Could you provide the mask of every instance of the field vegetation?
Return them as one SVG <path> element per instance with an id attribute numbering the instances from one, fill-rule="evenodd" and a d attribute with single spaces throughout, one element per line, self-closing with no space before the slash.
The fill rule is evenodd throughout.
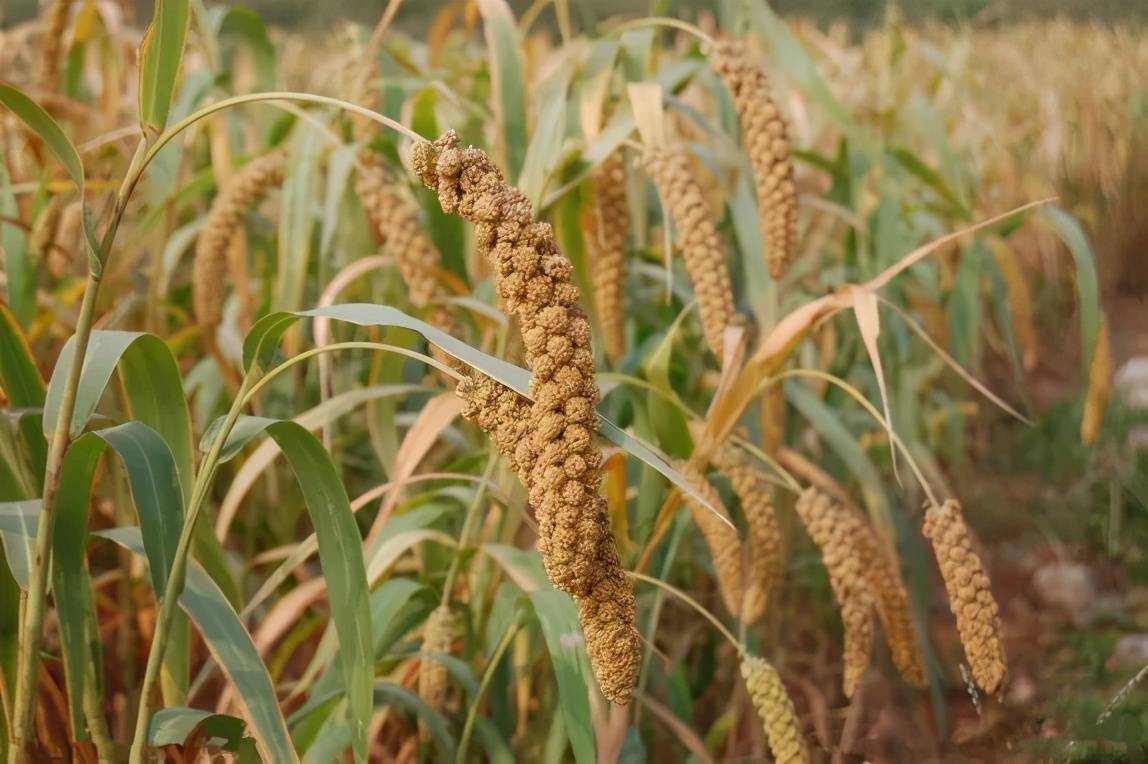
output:
<path id="1" fill-rule="evenodd" d="M 394 0 L 371 23 L 329 22 L 321 34 L 270 28 L 254 10 L 193 0 L 159 0 L 149 18 L 111 1 L 50 0 L 38 17 L 0 30 L 0 752 L 10 761 L 697 761 L 1136 760 L 1148 754 L 1148 622 L 1148 466 L 1144 451 L 1148 216 L 1148 33 L 1134 24 L 987 16 L 953 27 L 888 13 L 868 31 L 783 17 L 764 0 L 652 5 L 648 16 L 541 0 L 516 13 L 505 0 L 457 0 L 428 11 Z"/>

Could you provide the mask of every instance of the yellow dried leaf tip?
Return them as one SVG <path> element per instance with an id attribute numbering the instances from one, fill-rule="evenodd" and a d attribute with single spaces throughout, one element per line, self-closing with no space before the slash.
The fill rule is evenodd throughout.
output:
<path id="1" fill-rule="evenodd" d="M 767 740 L 774 759 L 779 764 L 795 764 L 809 761 L 797 725 L 796 716 L 792 703 L 776 670 L 763 658 L 748 655 L 742 662 L 741 671 L 754 706 L 763 724 Z"/>
<path id="2" fill-rule="evenodd" d="M 1006 671 L 997 603 L 991 591 L 989 579 L 980 559 L 974 550 L 971 532 L 965 523 L 959 503 L 949 499 L 940 507 L 931 507 L 926 511 L 923 534 L 931 541 L 945 585 L 963 646 L 976 682 L 987 694 L 993 694 L 1001 687 Z"/>
<path id="3" fill-rule="evenodd" d="M 474 224 L 477 247 L 490 261 L 502 307 L 520 324 L 527 365 L 532 369 L 531 402 L 517 401 L 477 379 L 460 390 L 472 414 L 494 437 L 499 451 L 512 457 L 538 518 L 540 552 L 548 577 L 557 588 L 572 595 L 578 605 L 590 657 L 602 691 L 611 702 L 626 703 L 636 678 L 640 652 L 633 588 L 623 573 L 599 488 L 602 477 L 602 458 L 594 439 L 599 427 L 595 411 L 600 396 L 594 375 L 590 328 L 572 277 L 572 264 L 558 249 L 551 226 L 534 220 L 531 204 L 519 190 L 509 186 L 483 150 L 462 147 L 453 130 L 434 141 L 414 144 L 410 159 L 416 175 L 437 194 L 443 209 Z M 508 415 L 520 416 L 526 427 L 509 426 Z"/>
<path id="4" fill-rule="evenodd" d="M 864 524 L 852 513 L 815 488 L 809 488 L 800 497 L 795 506 L 796 512 L 811 538 L 820 550 L 834 595 L 840 609 L 844 633 L 844 667 L 843 688 L 846 696 L 851 697 L 869 664 L 872 644 L 872 609 L 873 599 L 865 576 L 862 559 L 854 543 L 855 537 L 865 531 Z"/>
<path id="5" fill-rule="evenodd" d="M 725 40 L 716 45 L 710 57 L 711 63 L 732 95 L 741 131 L 741 140 L 755 172 L 756 191 L 763 241 L 770 273 L 775 279 L 780 278 L 794 255 L 797 232 L 797 195 L 787 127 L 770 93 L 769 82 L 749 47 L 741 40 Z"/>

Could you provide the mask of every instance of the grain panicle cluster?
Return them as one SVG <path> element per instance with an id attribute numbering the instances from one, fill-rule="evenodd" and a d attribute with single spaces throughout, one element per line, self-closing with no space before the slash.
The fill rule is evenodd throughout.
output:
<path id="1" fill-rule="evenodd" d="M 206 328 L 215 328 L 221 322 L 226 291 L 227 253 L 232 240 L 240 232 L 247 209 L 269 189 L 283 183 L 286 163 L 285 153 L 277 150 L 252 160 L 233 175 L 219 191 L 212 204 L 206 223 L 197 240 L 192 269 L 192 302 L 197 321 Z"/>
<path id="2" fill-rule="evenodd" d="M 624 289 L 626 274 L 626 250 L 629 227 L 624 150 L 619 148 L 605 160 L 595 172 L 593 178 L 595 200 L 590 209 L 591 214 L 587 242 L 592 265 L 592 280 L 595 304 L 602 335 L 603 349 L 609 358 L 616 360 L 624 353 Z"/>
<path id="3" fill-rule="evenodd" d="M 387 174 L 386 169 L 371 156 L 362 156 L 362 167 L 356 178 L 355 189 L 370 223 L 385 252 L 393 258 L 407 289 L 410 301 L 416 308 L 426 308 L 445 297 L 446 292 L 439 277 L 441 266 L 441 255 L 420 221 L 417 208 Z M 451 334 L 455 327 L 452 315 L 441 305 L 435 308 L 428 317 L 429 323 Z"/>
<path id="4" fill-rule="evenodd" d="M 640 160 L 641 167 L 654 183 L 666 207 L 674 226 L 676 242 L 681 250 L 698 302 L 705 340 L 716 357 L 722 358 L 724 331 L 737 319 L 732 288 L 724 250 L 713 215 L 707 204 L 705 196 L 690 167 L 686 150 L 680 145 L 665 144 L 661 146 L 647 147 Z"/>
<path id="5" fill-rule="evenodd" d="M 508 184 L 483 150 L 462 147 L 456 134 L 451 130 L 435 141 L 414 144 L 410 159 L 416 175 L 437 194 L 443 209 L 474 224 L 477 248 L 488 257 L 495 275 L 497 292 L 506 312 L 520 323 L 527 364 L 533 372 L 529 407 L 496 395 L 504 410 L 494 421 L 501 421 L 508 409 L 525 410 L 526 429 L 496 428 L 494 436 L 525 438 L 529 444 L 496 442 L 501 453 L 513 453 L 539 522 L 539 548 L 548 577 L 557 588 L 571 594 L 578 607 L 588 652 L 603 693 L 612 702 L 626 703 L 637 675 L 640 650 L 633 589 L 622 568 L 599 489 L 602 476 L 602 456 L 594 441 L 598 428 L 596 410 L 599 394 L 594 374 L 590 329 L 572 278 L 572 265 L 559 251 L 550 225 L 534 221 L 531 205 L 521 192 Z"/>
<path id="6" fill-rule="evenodd" d="M 743 547 L 737 530 L 729 520 L 717 490 L 696 466 L 684 461 L 676 463 L 676 467 L 689 484 L 711 507 L 706 506 L 691 494 L 685 494 L 684 499 L 691 513 L 691 517 L 703 536 L 710 551 L 721 597 L 728 613 L 740 618 L 746 597 L 746 580 L 743 557 Z M 716 513 L 714 509 L 720 510 L 726 521 Z"/>
<path id="7" fill-rule="evenodd" d="M 834 595 L 840 609 L 844 632 L 844 667 L 843 688 L 846 696 L 851 697 L 869 664 L 872 644 L 872 614 L 873 599 L 866 579 L 862 560 L 854 543 L 856 535 L 864 532 L 864 525 L 853 514 L 826 495 L 812 487 L 802 493 L 795 506 L 796 512 L 811 538 L 820 551 Z"/>
<path id="8" fill-rule="evenodd" d="M 776 670 L 765 660 L 756 656 L 746 656 L 741 663 L 741 671 L 754 706 L 761 720 L 774 760 L 779 764 L 797 764 L 809 761 L 808 754 L 803 745 L 792 702 Z"/>
<path id="9" fill-rule="evenodd" d="M 988 576 L 979 557 L 974 550 L 972 535 L 964 520 L 959 503 L 949 499 L 940 507 L 931 507 L 926 511 L 923 532 L 932 544 L 950 601 L 950 607 L 956 619 L 959 634 L 975 680 L 986 693 L 993 694 L 1001 687 L 1006 671 L 997 603 L 992 593 Z"/>
<path id="10" fill-rule="evenodd" d="M 763 617 L 767 609 L 771 593 L 780 577 L 782 559 L 781 538 L 770 487 L 742 450 L 727 442 L 719 448 L 714 457 L 714 464 L 729 480 L 741 504 L 747 531 L 747 541 L 744 547 L 745 594 L 740 617 L 744 623 L 752 623 Z"/>
<path id="11" fill-rule="evenodd" d="M 905 681 L 914 686 L 923 687 L 926 683 L 924 664 L 913 624 L 908 594 L 901 576 L 889 552 L 878 539 L 871 526 L 865 524 L 862 531 L 853 536 L 857 550 L 861 558 L 865 578 L 875 602 L 895 666 Z"/>
<path id="12" fill-rule="evenodd" d="M 59 88 L 61 56 L 63 52 L 65 35 L 73 0 L 53 0 L 44 18 L 44 25 L 41 44 L 40 69 L 38 76 L 38 86 L 40 91 L 46 94 L 55 93 Z"/>
<path id="13" fill-rule="evenodd" d="M 423 655 L 420 661 L 417 682 L 418 695 L 432 710 L 441 711 L 445 703 L 448 687 L 448 672 L 445 665 L 432 654 L 449 654 L 453 643 L 458 634 L 458 619 L 449 606 L 441 605 L 431 612 L 424 625 L 423 639 L 421 651 Z M 429 737 L 429 731 L 420 721 L 420 735 L 425 738 Z"/>
<path id="14" fill-rule="evenodd" d="M 797 195 L 787 127 L 771 95 L 768 79 L 746 44 L 739 40 L 723 40 L 715 45 L 710 57 L 711 63 L 732 95 L 741 131 L 741 139 L 754 170 L 757 200 L 764 246 L 771 275 L 776 279 L 781 277 L 794 254 L 797 234 Z"/>

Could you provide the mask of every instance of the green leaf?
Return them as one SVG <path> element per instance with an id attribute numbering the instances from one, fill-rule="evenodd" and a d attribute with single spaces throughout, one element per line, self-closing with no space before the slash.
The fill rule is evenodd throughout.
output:
<path id="1" fill-rule="evenodd" d="M 28 326 L 36 315 L 36 276 L 37 264 L 35 258 L 28 248 L 28 235 L 23 228 L 10 222 L 21 219 L 21 212 L 14 193 L 6 164 L 0 161 L 0 216 L 8 220 L 0 223 L 0 248 L 4 254 L 4 271 L 7 277 L 7 296 L 13 313 L 21 325 Z"/>
<path id="2" fill-rule="evenodd" d="M 11 574 L 21 589 L 27 591 L 29 584 L 30 562 L 34 556 L 36 531 L 41 505 L 41 499 L 34 499 L 21 501 L 0 503 L 0 537 Z"/>
<path id="3" fill-rule="evenodd" d="M 934 168 L 928 165 L 915 154 L 906 148 L 895 147 L 888 150 L 889 155 L 899 163 L 904 169 L 924 183 L 941 197 L 952 209 L 953 214 L 959 219 L 967 221 L 971 220 L 972 215 L 957 194 L 941 174 Z"/>
<path id="4" fill-rule="evenodd" d="M 304 304 L 309 266 L 313 256 L 312 245 L 314 222 L 313 210 L 318 206 L 317 195 L 320 153 L 324 145 L 321 133 L 312 124 L 301 124 L 294 132 L 280 198 L 277 253 L 278 267 L 273 304 L 275 310 L 296 310 Z"/>
<path id="5" fill-rule="evenodd" d="M 444 351 L 525 396 L 529 397 L 530 371 L 483 352 L 442 331 L 389 306 L 361 303 L 348 303 L 289 314 L 277 313 L 269 315 L 257 323 L 245 341 L 244 360 L 258 356 L 268 362 L 275 352 L 274 344 L 297 317 L 327 317 L 364 326 L 391 326 L 414 330 Z M 660 473 L 680 489 L 702 502 L 708 504 L 676 469 L 651 446 L 630 435 L 599 414 L 602 435 Z"/>
<path id="6" fill-rule="evenodd" d="M 1067 212 L 1056 206 L 1047 206 L 1044 211 L 1051 223 L 1054 230 L 1066 244 L 1074 260 L 1076 268 L 1076 283 L 1080 317 L 1082 380 L 1087 383 L 1100 325 L 1100 293 L 1094 254 L 1090 243 L 1079 221 Z"/>
<path id="7" fill-rule="evenodd" d="M 150 567 L 152 582 L 157 598 L 161 598 L 166 587 L 175 558 L 183 523 L 184 512 L 183 495 L 173 457 L 166 444 L 156 431 L 141 422 L 131 421 L 124 424 L 92 433 L 101 438 L 118 452 L 127 469 Z"/>
<path id="8" fill-rule="evenodd" d="M 194 733 L 201 732 L 204 740 L 219 739 L 223 742 L 220 747 L 227 751 L 237 751 L 242 740 L 246 723 L 241 719 L 224 714 L 218 714 L 199 709 L 183 707 L 161 709 L 152 716 L 148 733 L 148 741 L 151 746 L 158 747 L 169 745 L 184 745 Z"/>
<path id="9" fill-rule="evenodd" d="M 8 399 L 9 412 L 15 413 L 14 409 L 38 410 L 44 406 L 46 388 L 24 335 L 12 312 L 0 303 L 0 385 Z M 39 413 L 20 417 L 19 427 L 29 459 L 41 484 L 47 452 L 47 441 L 40 428 Z"/>
<path id="10" fill-rule="evenodd" d="M 193 561 L 189 565 L 185 588 L 178 601 L 196 625 L 206 645 L 236 690 L 246 709 L 253 733 L 268 761 L 288 764 L 298 761 L 271 679 L 248 632 L 220 590 L 201 567 Z M 116 528 L 96 533 L 139 555 L 143 555 L 143 544 L 138 528 Z"/>
<path id="11" fill-rule="evenodd" d="M 228 8 L 221 21 L 218 35 L 221 42 L 228 42 L 232 39 L 245 42 L 249 47 L 258 77 L 260 90 L 268 91 L 275 90 L 277 81 L 276 66 L 276 52 L 265 25 L 259 15 L 249 8 L 238 6 Z"/>
<path id="12" fill-rule="evenodd" d="M 528 138 L 525 98 L 528 91 L 518 30 L 513 14 L 505 0 L 477 0 L 478 8 L 484 19 L 484 28 L 489 59 L 489 68 L 496 104 L 496 110 L 502 129 L 502 140 L 508 178 L 519 178 L 523 169 Z"/>
<path id="13" fill-rule="evenodd" d="M 595 762 L 594 734 L 589 711 L 587 677 L 592 675 L 586 654 L 576 609 L 572 599 L 566 594 L 553 589 L 546 577 L 538 553 L 500 544 L 486 543 L 481 548 L 500 564 L 509 577 L 528 595 L 541 625 L 558 685 L 562 715 L 577 762 Z"/>
<path id="14" fill-rule="evenodd" d="M 97 680 L 102 672 L 101 644 L 86 556 L 91 487 L 96 468 L 107 444 L 96 436 L 85 436 L 74 442 L 68 451 L 61 469 L 60 491 L 57 496 L 53 543 L 52 583 L 59 626 L 61 647 L 73 735 L 78 741 L 86 738 L 82 701 L 90 666 L 96 669 Z"/>
<path id="15" fill-rule="evenodd" d="M 79 154 L 56 121 L 40 106 L 18 89 L 8 84 L 0 83 L 0 102 L 14 113 L 34 132 L 43 140 L 49 149 L 64 166 L 70 177 L 80 191 L 84 189 L 84 170 Z"/>
<path id="16" fill-rule="evenodd" d="M 141 127 L 150 140 L 161 134 L 166 125 L 183 56 L 185 42 L 190 22 L 189 0 L 161 0 L 155 4 L 155 14 L 143 40 L 140 51 L 139 112 Z"/>
<path id="17" fill-rule="evenodd" d="M 371 712 L 371 689 L 374 663 L 371 618 L 366 569 L 362 553 L 362 542 L 346 493 L 333 462 L 319 441 L 307 429 L 296 422 L 247 417 L 244 421 L 246 441 L 262 430 L 275 440 L 290 464 L 302 492 L 315 529 L 321 565 L 327 585 L 333 620 L 338 637 L 351 718 L 355 754 L 361 761 L 366 759 L 367 729 Z"/>

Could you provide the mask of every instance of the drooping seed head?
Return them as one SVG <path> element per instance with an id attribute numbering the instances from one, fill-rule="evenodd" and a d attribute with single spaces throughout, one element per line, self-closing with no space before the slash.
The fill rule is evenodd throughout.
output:
<path id="1" fill-rule="evenodd" d="M 956 619 L 959 634 L 976 683 L 988 694 L 994 694 L 1000 687 L 1007 672 L 997 603 L 992 593 L 988 576 L 980 559 L 973 547 L 972 535 L 964 520 L 959 503 L 950 499 L 940 507 L 931 507 L 926 511 L 923 534 L 931 541 L 950 601 L 950 607 Z"/>
<path id="2" fill-rule="evenodd" d="M 814 543 L 819 548 L 841 615 L 844 631 L 844 665 L 843 688 L 846 696 L 851 697 L 869 664 L 872 644 L 872 614 L 873 599 L 854 540 L 858 532 L 863 532 L 860 521 L 848 511 L 829 497 L 813 488 L 809 488 L 801 496 L 795 506 L 796 512 Z"/>
<path id="3" fill-rule="evenodd" d="M 754 170 L 761 228 L 768 266 L 773 277 L 780 278 L 795 253 L 797 233 L 797 195 L 787 126 L 771 94 L 768 80 L 748 46 L 740 40 L 725 40 L 715 46 L 709 59 L 732 95 L 741 131 L 741 139 Z"/>
<path id="4" fill-rule="evenodd" d="M 754 706 L 763 724 L 767 740 L 774 759 L 779 764 L 795 764 L 807 762 L 809 758 L 802 742 L 792 702 L 776 670 L 763 658 L 748 655 L 741 663 L 741 671 Z"/>

